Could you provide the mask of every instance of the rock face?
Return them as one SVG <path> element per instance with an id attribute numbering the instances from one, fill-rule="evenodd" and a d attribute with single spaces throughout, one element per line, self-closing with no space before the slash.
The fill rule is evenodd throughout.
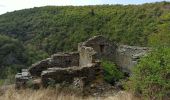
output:
<path id="1" fill-rule="evenodd" d="M 58 53 L 51 56 L 51 57 L 41 61 L 34 64 L 27 70 L 23 70 L 22 73 L 18 73 L 16 76 L 16 87 L 24 87 L 29 80 L 33 80 L 33 81 L 38 79 L 41 80 L 37 83 L 41 83 L 42 86 L 46 87 L 51 84 L 63 83 L 64 82 L 66 83 L 78 85 L 79 87 L 83 87 L 90 86 L 90 84 L 98 83 L 102 83 L 103 81 L 103 72 L 102 67 L 100 64 L 100 60 L 102 59 L 106 59 L 112 61 L 124 71 L 130 73 L 131 73 L 130 69 L 135 65 L 136 65 L 139 59 L 149 51 L 149 49 L 144 47 L 139 47 L 120 45 L 111 42 L 102 36 L 95 36 L 84 42 L 78 44 L 78 52 L 62 53 Z"/>

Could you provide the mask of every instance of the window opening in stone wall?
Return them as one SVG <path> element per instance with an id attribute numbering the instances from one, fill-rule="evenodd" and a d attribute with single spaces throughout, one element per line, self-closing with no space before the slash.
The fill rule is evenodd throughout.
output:
<path id="1" fill-rule="evenodd" d="M 103 53 L 104 51 L 104 45 L 100 45 L 100 52 Z"/>

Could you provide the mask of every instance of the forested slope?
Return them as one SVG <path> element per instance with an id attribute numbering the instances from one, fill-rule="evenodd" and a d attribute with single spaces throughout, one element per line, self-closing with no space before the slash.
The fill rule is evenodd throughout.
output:
<path id="1" fill-rule="evenodd" d="M 18 43 L 19 41 L 19 45 L 15 45 L 14 48 L 19 48 L 15 50 L 18 51 L 13 53 L 19 55 L 15 59 L 21 58 L 20 63 L 13 62 L 12 64 L 8 65 L 4 64 L 3 66 L 11 66 L 17 64 L 17 66 L 21 65 L 26 67 L 39 60 L 48 57 L 48 55 L 61 51 L 73 51 L 77 49 L 77 43 L 78 43 L 92 36 L 101 34 L 113 41 L 115 41 L 121 44 L 133 45 L 142 46 L 156 46 L 163 45 L 170 46 L 170 3 L 166 2 L 162 2 L 158 3 L 138 5 L 125 5 L 127 6 L 119 5 L 113 5 L 79 6 L 63 6 L 65 7 L 50 6 L 28 9 L 7 13 L 0 16 L 0 34 L 5 38 L 7 37 L 10 41 Z M 0 51 L 2 56 L 6 56 L 10 53 L 4 53 L 5 50 Z M 8 45 L 8 42 L 3 42 L 0 48 L 1 49 L 4 45 Z M 6 57 L 1 57 L 2 62 Z M 7 47 L 6 50 L 10 50 Z"/>

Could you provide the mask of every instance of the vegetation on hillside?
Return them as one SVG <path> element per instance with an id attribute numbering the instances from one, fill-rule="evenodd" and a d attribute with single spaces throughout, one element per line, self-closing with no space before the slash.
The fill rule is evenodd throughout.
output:
<path id="1" fill-rule="evenodd" d="M 23 68 L 27 61 L 25 53 L 24 47 L 22 43 L 16 39 L 14 39 L 4 35 L 0 35 L 0 59 L 1 57 L 0 62 L 0 74 L 1 78 L 6 78 L 8 75 L 9 74 L 8 71 L 12 71 L 10 72 L 13 73 L 17 70 L 18 67 L 18 69 Z"/>
<path id="2" fill-rule="evenodd" d="M 152 46 L 152 52 L 146 56 L 141 59 L 140 60 L 138 64 L 132 71 L 132 76 L 131 76 L 128 84 L 128 88 L 134 92 L 136 94 L 140 95 L 145 98 L 148 99 L 161 100 L 165 100 L 169 98 L 170 98 L 169 93 L 170 95 L 170 60 L 169 62 L 170 56 L 170 11 L 168 8 L 165 13 L 160 16 L 160 18 L 159 22 L 157 26 L 158 30 L 154 33 L 152 33 L 149 37 L 149 45 Z"/>
<path id="3" fill-rule="evenodd" d="M 35 47 L 39 50 L 43 50 L 49 54 L 52 54 L 59 51 L 71 51 L 77 49 L 77 43 L 81 42 L 90 37 L 94 35 L 101 34 L 113 41 L 117 41 L 119 43 L 131 45 L 146 46 L 150 45 L 151 43 L 155 43 L 169 42 L 169 28 L 168 30 L 169 22 L 169 14 L 170 10 L 169 9 L 170 3 L 166 2 L 162 2 L 160 3 L 149 4 L 137 5 L 125 5 L 127 6 L 119 5 L 109 5 L 87 6 L 62 6 L 58 7 L 54 6 L 49 6 L 30 9 L 22 10 L 4 14 L 0 16 L 0 33 L 11 36 L 18 39 L 26 44 L 29 44 Z"/>
<path id="4" fill-rule="evenodd" d="M 27 68 L 27 66 L 36 61 L 45 58 L 43 57 L 47 57 L 44 52 L 37 51 L 32 48 L 31 48 L 28 46 L 25 47 L 23 43 L 17 39 L 12 38 L 8 36 L 2 35 L 0 35 L 0 59 L 1 57 L 0 62 L 0 79 L 4 79 L 8 77 L 10 77 L 21 69 L 23 68 Z"/>

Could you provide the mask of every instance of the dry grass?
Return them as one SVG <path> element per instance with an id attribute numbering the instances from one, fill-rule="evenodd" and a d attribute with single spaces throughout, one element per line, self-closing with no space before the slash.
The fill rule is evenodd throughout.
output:
<path id="1" fill-rule="evenodd" d="M 20 91 L 13 89 L 15 88 L 11 88 L 9 89 L 2 94 L 1 93 L 0 100 L 140 100 L 136 98 L 134 98 L 131 94 L 124 92 L 120 92 L 118 93 L 114 96 L 110 96 L 105 98 L 99 97 L 85 97 L 79 96 L 74 93 L 70 93 L 70 91 L 60 92 L 58 90 L 50 89 L 30 90 L 32 89 L 22 90 L 18 90 Z"/>
<path id="2" fill-rule="evenodd" d="M 130 93 L 128 93 L 124 91 L 121 91 L 114 96 L 110 96 L 105 99 L 106 100 L 140 100 L 140 99 L 134 96 Z"/>

